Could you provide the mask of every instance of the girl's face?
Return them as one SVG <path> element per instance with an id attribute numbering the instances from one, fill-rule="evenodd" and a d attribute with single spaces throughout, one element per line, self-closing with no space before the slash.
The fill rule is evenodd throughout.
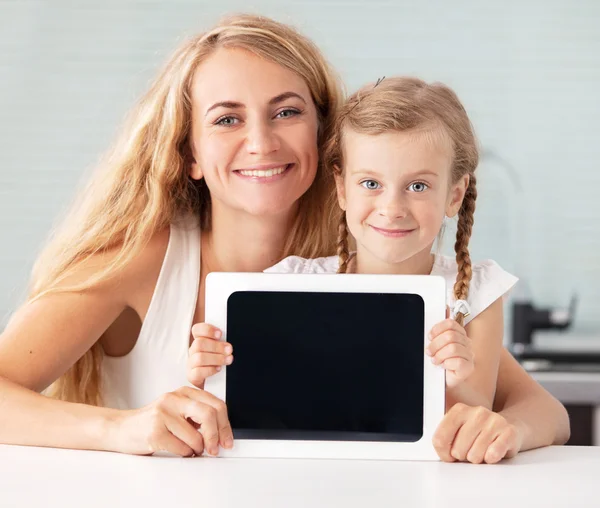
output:
<path id="1" fill-rule="evenodd" d="M 318 127 L 317 113 L 307 85 L 301 77 L 293 72 L 244 50 L 220 48 L 200 65 L 195 74 L 192 87 L 193 106 L 191 143 L 194 160 L 190 173 L 193 179 L 204 178 L 211 194 L 213 209 L 226 208 L 256 216 L 289 214 L 298 200 L 308 189 L 316 176 L 318 157 L 317 137 Z"/>
<path id="2" fill-rule="evenodd" d="M 359 134 L 347 128 L 344 132 L 344 173 L 336 178 L 339 204 L 345 210 L 349 230 L 357 241 L 357 252 L 361 264 L 385 269 L 386 265 L 398 265 L 419 256 L 428 258 L 433 244 L 440 231 L 445 215 L 452 217 L 458 213 L 468 184 L 468 176 L 463 177 L 457 183 L 451 184 L 452 147 L 448 138 L 440 132 L 392 132 L 376 135 Z"/>

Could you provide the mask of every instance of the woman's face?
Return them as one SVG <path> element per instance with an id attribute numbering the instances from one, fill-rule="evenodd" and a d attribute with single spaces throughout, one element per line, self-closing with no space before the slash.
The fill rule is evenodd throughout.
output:
<path id="1" fill-rule="evenodd" d="M 273 62 L 261 58 L 245 50 L 220 48 L 202 63 L 195 72 L 192 87 L 192 125 L 191 142 L 194 159 L 190 173 L 193 179 L 204 178 L 210 191 L 214 209 L 227 208 L 257 216 L 289 214 L 300 197 L 308 190 L 316 175 L 318 160 L 317 132 L 318 124 L 316 109 L 307 85 L 299 75 Z"/>

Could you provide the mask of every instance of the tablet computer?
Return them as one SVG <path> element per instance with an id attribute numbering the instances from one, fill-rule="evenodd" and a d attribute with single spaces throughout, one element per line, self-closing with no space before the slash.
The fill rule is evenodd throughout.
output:
<path id="1" fill-rule="evenodd" d="M 445 380 L 443 368 L 432 364 L 425 352 L 430 329 L 445 318 L 445 280 L 436 276 L 328 274 L 212 273 L 207 276 L 205 321 L 220 328 L 226 341 L 233 345 L 234 363 L 205 381 L 205 390 L 226 401 L 234 435 L 234 449 L 221 451 L 220 455 L 238 457 L 439 460 L 432 444 L 432 436 L 445 413 Z"/>

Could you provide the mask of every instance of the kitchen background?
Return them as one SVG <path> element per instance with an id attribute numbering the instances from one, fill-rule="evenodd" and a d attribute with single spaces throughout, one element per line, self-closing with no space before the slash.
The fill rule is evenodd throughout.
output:
<path id="1" fill-rule="evenodd" d="M 571 407 L 576 441 L 600 444 L 600 412 L 593 410 L 600 397 L 600 313 L 600 0 L 392 1 L 310 0 L 294 1 L 90 0 L 84 1 L 0 0 L 0 331 L 24 296 L 30 268 L 49 230 L 110 142 L 125 114 L 173 48 L 188 35 L 207 28 L 225 14 L 235 12 L 261 13 L 295 25 L 321 47 L 350 90 L 383 76 L 404 74 L 447 83 L 459 94 L 471 116 L 483 150 L 478 179 L 479 192 L 471 254 L 475 260 L 491 257 L 522 279 L 507 305 L 506 344 L 512 343 L 512 303 L 528 302 L 538 309 L 566 309 L 573 295 L 577 300 L 571 326 L 565 330 L 531 334 L 524 330 L 532 319 L 545 323 L 564 318 L 556 313 L 534 317 L 529 306 L 518 324 L 520 334 L 567 352 L 552 356 L 535 350 L 528 356 L 554 362 L 529 362 L 539 379 Z M 441 249 L 450 254 L 454 229 L 451 224 Z"/>

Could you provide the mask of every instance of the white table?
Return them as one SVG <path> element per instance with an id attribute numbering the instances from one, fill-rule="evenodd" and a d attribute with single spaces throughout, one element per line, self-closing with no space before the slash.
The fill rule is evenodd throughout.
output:
<path id="1" fill-rule="evenodd" d="M 359 508 L 492 507 L 600 507 L 600 447 L 551 447 L 522 453 L 514 459 L 494 465 L 447 464 L 439 462 L 410 462 L 217 459 L 212 458 L 140 457 L 109 453 L 6 446 L 0 446 L 0 504 L 1 508 L 26 507 L 60 508 L 177 507 L 310 508 L 320 506 L 347 508 Z"/>

